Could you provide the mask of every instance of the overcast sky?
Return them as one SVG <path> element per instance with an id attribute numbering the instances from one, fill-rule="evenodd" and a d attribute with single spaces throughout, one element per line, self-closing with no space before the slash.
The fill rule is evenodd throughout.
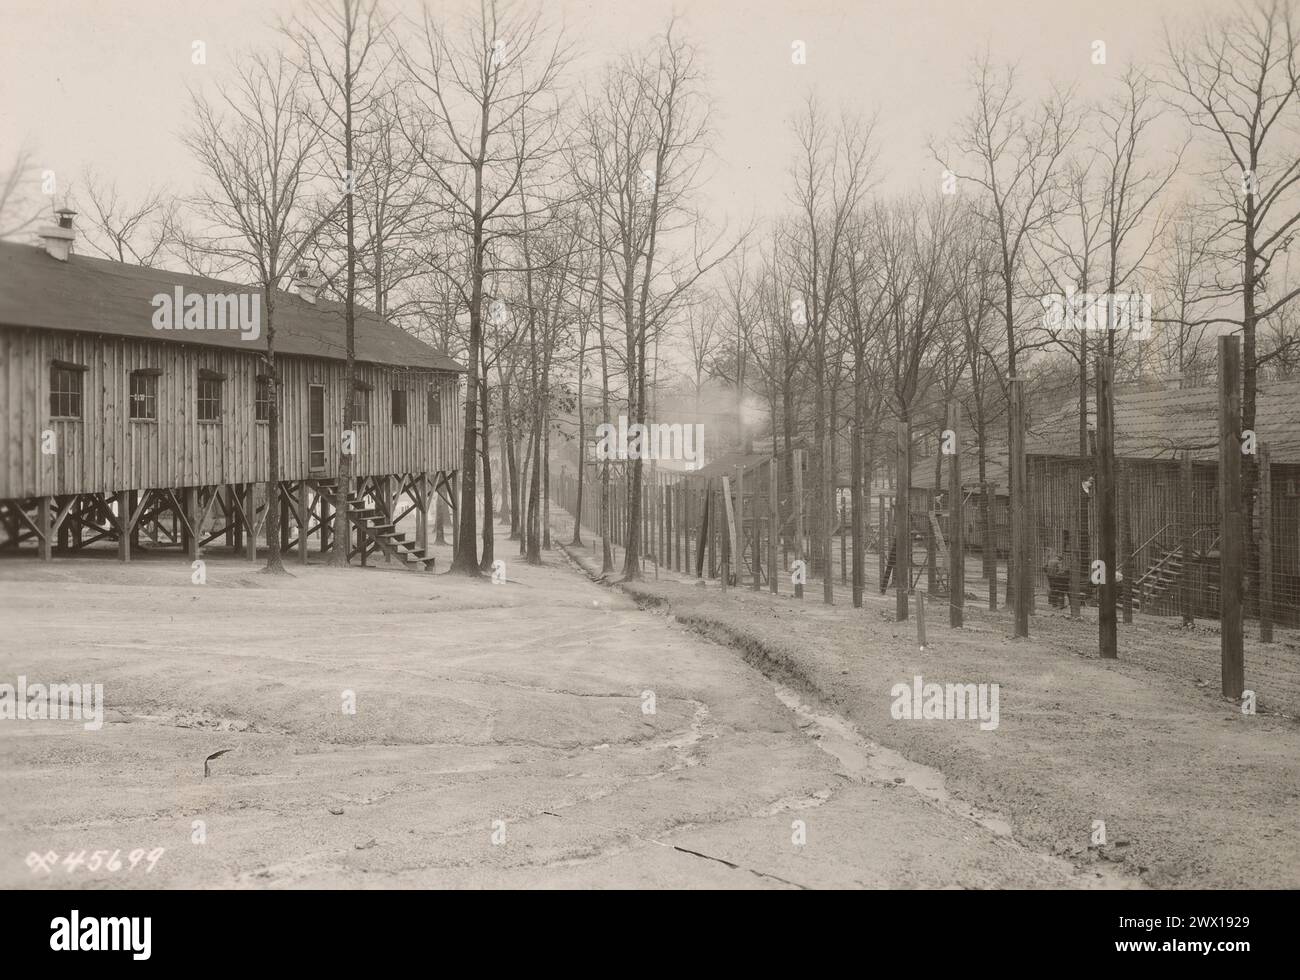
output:
<path id="1" fill-rule="evenodd" d="M 716 113 L 716 178 L 706 192 L 711 213 L 740 224 L 752 211 L 766 215 L 782 209 L 793 142 L 789 121 L 811 86 L 826 103 L 879 112 L 882 175 L 890 189 L 905 189 L 939 177 L 925 147 L 929 136 L 943 137 L 971 102 L 965 80 L 971 57 L 987 43 L 996 59 L 1020 61 L 1026 95 L 1042 94 L 1050 80 L 1076 84 L 1083 96 L 1102 92 L 1130 61 L 1146 64 L 1161 57 L 1164 17 L 1231 5 L 1228 0 L 832 0 L 590 0 L 558 0 L 549 4 L 579 47 L 576 77 L 629 46 L 643 44 L 676 9 L 687 31 L 703 47 Z M 131 196 L 156 183 L 184 192 L 191 187 L 197 170 L 177 136 L 187 121 L 187 87 L 220 78 L 239 49 L 273 42 L 275 18 L 295 9 L 292 0 L 0 0 L 0 156 L 10 160 L 19 144 L 35 149 L 40 168 L 54 168 L 62 188 L 89 163 Z M 1101 39 L 1107 44 L 1107 65 L 1092 65 L 1092 42 Z M 206 42 L 207 65 L 190 63 L 194 40 Z M 806 43 L 807 64 L 791 64 L 791 44 Z M 414 12 L 418 5 L 402 1 L 391 5 Z"/>

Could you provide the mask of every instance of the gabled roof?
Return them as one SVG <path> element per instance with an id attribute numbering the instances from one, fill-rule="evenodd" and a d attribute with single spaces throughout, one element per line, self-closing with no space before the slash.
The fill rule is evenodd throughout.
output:
<path id="1" fill-rule="evenodd" d="M 160 293 L 172 294 L 177 285 L 189 292 L 208 293 L 250 292 L 249 285 L 73 254 L 67 262 L 58 261 L 40 247 L 0 241 L 0 326 L 88 332 L 158 341 L 181 342 L 249 351 L 265 349 L 265 340 L 245 341 L 238 330 L 161 330 L 153 328 L 153 297 Z M 291 293 L 277 290 L 275 312 L 277 353 L 342 360 L 346 357 L 344 304 L 321 299 L 314 305 Z M 357 361 L 407 368 L 465 371 L 457 362 L 370 311 L 356 307 L 355 344 Z"/>
<path id="2" fill-rule="evenodd" d="M 1188 450 L 1195 460 L 1215 461 L 1218 457 L 1218 387 L 1137 391 L 1115 394 L 1115 452 L 1118 457 L 1173 460 Z M 1300 381 L 1262 381 L 1258 384 L 1255 427 L 1258 440 L 1268 446 L 1274 462 L 1300 463 Z M 1078 410 L 1077 402 L 1030 425 L 1026 438 L 1026 450 L 1031 455 L 1078 456 Z M 1095 425 L 1095 407 L 1089 398 L 1089 428 Z"/>

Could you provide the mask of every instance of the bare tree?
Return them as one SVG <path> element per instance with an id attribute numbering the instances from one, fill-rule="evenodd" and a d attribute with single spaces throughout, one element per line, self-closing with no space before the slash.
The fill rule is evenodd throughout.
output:
<path id="1" fill-rule="evenodd" d="M 300 257 L 319 231 L 320 224 L 311 220 L 304 202 L 309 175 L 308 164 L 316 150 L 316 133 L 299 110 L 301 75 L 281 54 L 251 56 L 237 68 L 237 80 L 221 89 L 216 104 L 199 95 L 193 96 L 194 124 L 185 140 L 211 184 L 196 195 L 193 206 L 204 223 L 197 240 L 200 249 L 250 271 L 262 291 L 266 341 L 265 370 L 269 404 L 268 429 L 269 457 L 266 522 L 268 549 L 267 572 L 284 572 L 280 549 L 279 492 L 280 475 L 278 369 L 275 349 L 277 292 L 297 268 Z"/>
<path id="2" fill-rule="evenodd" d="M 934 150 L 935 158 L 960 181 L 973 185 L 978 192 L 971 206 L 995 236 L 1001 289 L 999 308 L 1004 323 L 1008 380 L 1016 379 L 1019 354 L 1046 341 L 1018 328 L 1017 313 L 1026 261 L 1033 237 L 1054 220 L 1059 205 L 1056 193 L 1063 159 L 1080 125 L 1071 112 L 1071 92 L 1056 90 L 1028 112 L 1017 94 L 1017 72 L 1013 66 L 997 71 L 986 53 L 974 62 L 971 78 L 976 104 L 960 125 L 954 148 L 971 166 L 945 162 L 944 154 Z M 1028 635 L 1028 595 L 1017 597 L 1016 635 Z M 1022 550 L 1017 523 L 1013 522 L 1012 569 L 1028 558 Z M 1012 511 L 1017 511 L 1025 490 L 1012 477 L 1010 490 Z M 1014 573 L 1011 581 L 1021 581 Z"/>
<path id="3" fill-rule="evenodd" d="M 379 71 L 375 61 L 383 55 L 382 44 L 390 23 L 379 13 L 377 0 L 311 0 L 304 10 L 281 28 L 292 46 L 308 93 L 299 111 L 317 135 L 329 181 L 338 192 L 328 194 L 322 218 L 326 222 L 341 211 L 343 219 L 344 277 L 342 292 L 345 323 L 345 395 L 343 402 L 342 432 L 353 429 L 356 349 L 355 340 L 358 264 L 358 241 L 356 223 L 358 185 L 373 191 L 380 181 L 367 181 L 358 171 L 358 140 L 375 104 Z M 342 439 L 335 507 L 334 549 L 328 561 L 332 565 L 347 565 L 351 535 L 348 531 L 353 472 L 349 441 Z"/>
<path id="4" fill-rule="evenodd" d="M 22 233 L 35 224 L 46 211 L 48 202 L 33 203 L 29 191 L 30 185 L 35 183 L 35 168 L 32 151 L 25 147 L 18 151 L 10 168 L 0 176 L 0 239 L 10 238 Z"/>
<path id="5" fill-rule="evenodd" d="M 539 11 L 526 11 L 497 0 L 485 0 L 476 12 L 463 18 L 456 31 L 437 21 L 427 4 L 415 40 L 400 54 L 408 77 L 408 113 L 402 113 L 402 127 L 428 177 L 434 182 L 447 222 L 462 242 L 467 261 L 462 267 L 436 256 L 431 260 L 457 283 L 469 316 L 468 361 L 461 470 L 458 548 L 451 570 L 470 576 L 480 575 L 476 543 L 476 456 L 480 442 L 479 421 L 483 326 L 484 282 L 496 271 L 488 258 L 493 239 L 511 234 L 522 218 L 516 208 L 522 180 L 553 152 L 559 104 L 546 102 L 568 57 L 560 35 L 545 24 Z"/>
<path id="6" fill-rule="evenodd" d="M 72 197 L 83 216 L 84 241 L 91 250 L 106 258 L 148 267 L 159 264 L 176 237 L 177 203 L 165 190 L 149 189 L 137 202 L 124 201 L 115 181 L 102 180 L 93 170 L 87 169 L 81 179 L 83 190 L 73 193 Z"/>

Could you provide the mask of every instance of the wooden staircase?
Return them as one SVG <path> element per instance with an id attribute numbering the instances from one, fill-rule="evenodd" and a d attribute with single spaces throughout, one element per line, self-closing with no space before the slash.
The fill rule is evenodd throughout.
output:
<path id="1" fill-rule="evenodd" d="M 388 557 L 398 561 L 411 570 L 419 571 L 432 570 L 436 561 L 435 557 L 417 548 L 413 542 L 408 541 L 405 532 L 398 532 L 385 512 L 370 505 L 363 496 L 352 493 L 347 496 L 348 517 L 359 533 L 363 550 L 370 543 Z M 338 491 L 337 483 L 329 480 L 316 481 L 317 491 L 328 496 L 336 500 Z"/>
<path id="2" fill-rule="evenodd" d="M 1180 583 L 1186 570 L 1186 560 L 1182 544 L 1175 548 L 1163 551 L 1157 559 L 1133 584 L 1131 596 L 1132 608 L 1136 611 L 1158 604 Z M 1204 556 L 1219 544 L 1220 537 L 1217 533 L 1203 550 L 1193 548 L 1193 556 Z M 1218 584 L 1207 584 L 1206 592 L 1217 605 Z"/>
<path id="3" fill-rule="evenodd" d="M 1139 613 L 1144 607 L 1148 608 L 1164 599 L 1181 580 L 1184 570 L 1183 550 L 1181 546 L 1164 551 L 1150 567 L 1135 581 L 1131 590 L 1131 604 L 1134 611 Z"/>

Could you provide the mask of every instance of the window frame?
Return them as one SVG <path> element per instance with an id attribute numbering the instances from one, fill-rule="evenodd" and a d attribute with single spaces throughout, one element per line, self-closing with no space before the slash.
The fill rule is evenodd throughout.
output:
<path id="1" fill-rule="evenodd" d="M 442 386 L 440 381 L 435 380 L 428 383 L 426 405 L 427 425 L 440 427 L 442 423 L 441 392 Z"/>
<path id="2" fill-rule="evenodd" d="M 370 424 L 371 408 L 371 395 L 373 386 L 358 379 L 354 381 L 353 388 L 351 419 L 353 424 Z M 358 414 L 358 407 L 362 408 L 362 414 Z"/>
<path id="3" fill-rule="evenodd" d="M 409 421 L 409 403 L 407 390 L 403 388 L 391 388 L 390 414 L 392 426 L 406 426 Z M 401 406 L 400 422 L 398 418 L 398 408 L 399 402 Z"/>
<path id="4" fill-rule="evenodd" d="M 224 420 L 224 385 L 227 375 L 208 369 L 199 369 L 196 384 L 196 420 L 201 424 L 222 424 Z M 204 403 L 215 404 L 215 417 L 203 417 Z M 210 392 L 215 391 L 215 397 L 205 397 L 205 390 Z"/>
<path id="5" fill-rule="evenodd" d="M 270 384 L 270 375 L 258 373 L 255 379 L 254 415 L 255 423 L 264 425 L 269 424 L 271 409 Z M 265 417 L 261 416 L 264 405 L 266 413 Z"/>
<path id="6" fill-rule="evenodd" d="M 141 368 L 128 371 L 128 419 L 132 422 L 158 422 L 158 379 L 162 372 L 156 368 Z M 153 390 L 148 390 L 148 385 L 138 401 L 135 387 L 137 378 L 150 383 Z M 136 415 L 136 404 L 143 404 L 150 414 Z"/>
<path id="7" fill-rule="evenodd" d="M 84 419 L 85 377 L 87 366 L 55 358 L 51 360 L 49 371 L 49 416 L 51 420 L 80 421 Z M 56 401 L 60 398 L 75 399 L 75 414 L 56 412 Z M 56 385 L 56 378 L 65 378 L 70 380 L 75 379 L 75 385 L 65 388 Z M 67 407 L 71 408 L 73 404 L 70 400 Z"/>

